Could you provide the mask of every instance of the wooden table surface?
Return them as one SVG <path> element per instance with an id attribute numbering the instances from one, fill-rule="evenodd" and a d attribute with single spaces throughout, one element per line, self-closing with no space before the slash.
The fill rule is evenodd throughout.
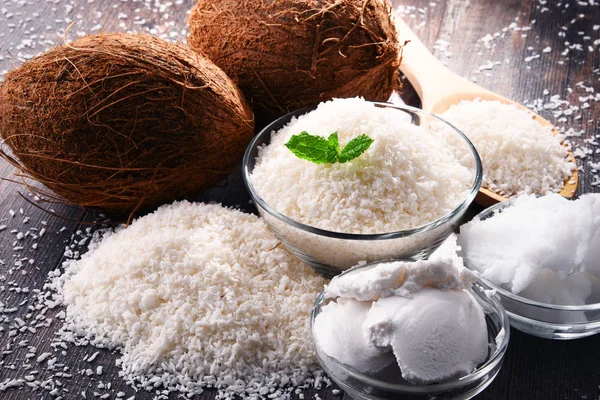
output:
<path id="1" fill-rule="evenodd" d="M 570 133 L 581 173 L 578 193 L 599 192 L 598 179 L 592 172 L 592 164 L 600 162 L 600 151 L 593 138 L 599 139 L 600 93 L 600 1 L 512 0 L 408 0 L 395 3 L 398 12 L 440 59 L 457 72 L 485 87 L 517 101 L 543 109 L 542 115 Z M 93 399 L 94 393 L 114 398 L 119 391 L 125 392 L 125 397 L 152 398 L 152 392 L 136 393 L 119 378 L 115 361 L 118 354 L 102 350 L 93 362 L 84 360 L 97 349 L 86 347 L 73 347 L 65 350 L 52 342 L 61 322 L 52 320 L 61 308 L 47 311 L 48 326 L 43 326 L 45 321 L 32 321 L 30 312 L 49 272 L 60 267 L 65 247 L 76 230 L 86 228 L 79 222 L 94 217 L 74 206 L 37 204 L 23 187 L 8 180 L 0 180 L 0 227 L 0 258 L 0 399 L 53 398 L 82 398 L 81 391 Z M 186 38 L 186 15 L 193 1 L 123 0 L 119 1 L 101 0 L 0 0 L 0 70 L 2 74 L 59 41 L 69 25 L 76 22 L 66 36 L 71 39 L 89 32 L 110 31 L 143 31 L 174 40 Z M 600 336 L 571 341 L 553 341 L 536 338 L 514 330 L 503 367 L 497 378 L 477 399 L 600 399 Z M 227 205 L 247 204 L 248 197 L 238 171 L 231 176 L 226 185 L 206 192 L 198 199 L 220 201 Z M 1 391 L 3 384 L 14 379 L 24 379 L 27 374 L 42 382 L 53 375 L 55 380 L 46 382 L 34 392 L 26 384 Z M 304 398 L 312 398 L 316 392 L 323 399 L 342 398 L 329 387 L 319 391 L 307 390 Z M 47 351 L 58 358 L 52 368 L 46 362 L 36 363 L 37 357 Z M 14 171 L 8 164 L 0 161 L 0 177 L 12 179 Z M 418 100 L 407 84 L 402 98 L 410 104 L 418 105 Z M 210 391 L 197 398 L 210 399 L 216 394 Z M 90 376 L 77 372 L 89 368 L 95 372 Z M 96 374 L 96 367 L 105 366 L 102 375 Z M 52 209 L 52 213 L 40 210 L 38 206 Z M 18 232 L 30 233 L 20 240 Z M 42 227 L 46 233 L 40 237 Z"/>

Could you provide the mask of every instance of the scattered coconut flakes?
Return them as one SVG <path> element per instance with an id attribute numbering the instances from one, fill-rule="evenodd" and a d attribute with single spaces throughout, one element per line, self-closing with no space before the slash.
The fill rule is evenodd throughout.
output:
<path id="1" fill-rule="evenodd" d="M 55 32 L 55 18 L 66 27 L 71 21 L 77 21 L 77 25 L 81 27 L 90 27 L 99 21 L 89 19 L 88 15 L 100 20 L 103 14 L 100 10 L 92 13 L 80 12 L 94 0 L 87 0 L 82 3 L 76 2 L 69 2 L 65 9 L 76 7 L 68 12 L 72 19 L 68 20 L 61 6 L 57 8 L 51 13 L 36 13 L 37 5 L 34 1 L 4 1 L 3 6 L 9 9 L 0 10 L 0 23 L 7 23 L 12 20 L 11 36 L 6 36 L 6 40 L 3 44 L 3 50 L 4 54 L 0 54 L 0 79 L 7 70 L 18 64 L 17 57 L 31 57 L 44 49 L 55 44 L 65 31 Z M 145 31 L 170 41 L 174 25 L 172 17 L 180 7 L 190 7 L 181 0 L 170 2 L 140 2 L 140 8 L 136 9 L 135 14 L 153 13 L 153 20 L 158 22 L 144 25 L 120 24 L 118 30 L 129 31 L 133 29 L 140 31 Z M 537 9 L 541 12 L 549 11 L 549 7 L 556 8 L 561 11 L 569 9 L 570 2 L 564 1 L 556 3 L 543 0 L 538 0 Z M 415 18 L 417 30 L 426 26 L 425 13 L 413 6 L 409 12 L 411 19 Z M 0 293 L 15 293 L 14 289 L 9 292 L 9 286 L 5 284 L 9 275 L 0 273 Z M 586 127 L 574 129 L 570 126 L 564 126 L 565 131 L 570 130 L 574 138 L 586 136 Z M 491 38 L 490 47 L 503 46 L 506 36 L 496 36 L 489 34 Z M 581 119 L 581 115 L 574 111 L 572 115 L 557 121 L 566 125 L 577 119 Z M 566 36 L 565 32 L 570 28 L 570 24 L 579 21 L 576 17 L 566 26 L 556 26 L 558 36 Z M 597 88 L 597 83 L 600 76 L 600 68 L 594 68 L 590 80 Z M 0 261 L 0 265 L 4 265 L 11 268 L 12 273 L 19 270 L 12 263 L 9 257 Z M 591 185 L 595 187 L 600 185 L 600 177 L 587 171 L 592 181 Z M 590 150 L 594 151 L 596 161 L 600 160 L 600 149 L 594 147 Z M 35 386 L 40 390 L 49 384 L 39 381 Z M 179 38 L 184 41 L 186 36 L 185 29 L 180 29 Z M 588 6 L 598 6 L 598 0 L 586 2 Z M 569 61 L 568 57 L 559 59 L 558 64 L 561 65 Z M 7 308 L 6 315 L 17 310 L 12 306 Z M 9 330 L 0 325 L 0 332 L 7 334 Z M 598 32 L 600 25 L 593 25 L 593 31 Z M 599 47 L 600 41 L 596 40 L 592 43 Z M 429 9 L 433 8 L 436 3 L 431 1 Z M 51 3 L 60 4 L 59 0 L 52 0 Z M 18 333 L 12 338 L 17 338 L 24 334 Z M 37 324 L 48 324 L 45 319 Z M 595 102 L 600 101 L 600 97 L 596 97 Z M 585 21 L 591 23 L 588 16 Z M 566 102 L 572 99 L 562 98 Z M 488 57 L 480 59 L 481 63 Z M 539 99 L 531 99 L 531 103 Z M 594 127 L 590 133 L 594 134 Z M 28 307 L 27 304 L 19 307 Z M 587 123 L 584 118 L 583 124 Z"/>
<path id="2" fill-rule="evenodd" d="M 83 346 L 89 345 L 89 340 L 82 338 L 63 328 L 59 329 L 52 342 L 41 344 L 39 348 L 28 346 L 29 339 L 37 340 L 32 331 L 39 328 L 56 330 L 56 321 L 60 325 L 67 314 L 61 310 L 61 297 L 55 292 L 56 282 L 63 273 L 58 269 L 48 273 L 48 280 L 42 289 L 34 289 L 32 294 L 20 301 L 14 308 L 0 300 L 0 332 L 7 332 L 7 345 L 0 357 L 0 371 L 3 367 L 5 372 L 10 371 L 10 380 L 1 383 L 9 383 L 5 390 L 31 390 L 48 394 L 56 398 L 70 398 L 69 387 L 63 382 L 76 375 L 95 376 L 97 371 L 81 369 L 81 365 L 74 364 L 71 360 L 67 362 L 69 352 L 74 350 L 72 344 Z M 102 237 L 110 235 L 112 231 L 101 228 L 95 231 L 88 227 L 74 233 L 65 248 L 69 250 L 66 257 L 79 257 L 79 249 L 84 237 L 95 243 L 101 242 Z M 302 382 L 292 380 L 298 390 L 313 388 L 317 379 L 328 387 L 332 382 L 319 371 L 315 371 L 313 376 L 310 376 Z M 0 292 L 8 292 L 26 295 L 30 292 L 29 288 L 23 287 L 12 281 L 8 282 L 8 287 L 4 286 L 5 276 L 0 273 Z M 169 390 L 163 386 L 142 386 L 138 381 L 135 391 L 142 389 L 155 391 L 154 399 L 168 399 Z M 115 392 L 109 383 L 99 382 L 95 397 L 113 398 Z M 18 369 L 16 363 L 6 364 L 1 357 L 19 357 L 23 362 Z M 58 219 L 52 222 L 40 221 L 41 226 L 53 227 L 62 221 Z M 21 311 L 20 316 L 13 319 L 8 318 L 11 314 L 15 314 L 25 307 L 30 311 L 29 315 Z M 54 240 L 62 235 L 46 235 L 45 240 Z M 12 323 L 14 329 L 6 330 L 3 325 Z M 290 388 L 281 388 L 285 398 Z M 16 300 L 15 295 L 7 298 L 9 302 Z M 24 385 L 19 384 L 19 379 L 25 379 Z M 27 209 L 20 213 L 27 215 Z M 27 257 L 22 257 L 18 260 L 27 260 Z M 70 368 L 75 368 L 74 373 L 70 372 Z M 137 382 L 128 382 L 133 386 Z M 17 220 L 10 222 L 17 225 Z M 38 230 L 32 226 L 31 231 Z M 32 375 L 37 379 L 31 380 Z"/>

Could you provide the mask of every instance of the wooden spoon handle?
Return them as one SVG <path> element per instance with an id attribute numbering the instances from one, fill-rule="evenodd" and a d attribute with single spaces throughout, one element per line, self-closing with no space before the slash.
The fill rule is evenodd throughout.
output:
<path id="1" fill-rule="evenodd" d="M 403 49 L 403 57 L 400 66 L 400 70 L 407 78 L 417 93 L 422 103 L 422 109 L 428 111 L 432 111 L 433 107 L 441 100 L 448 96 L 465 91 L 482 90 L 467 80 L 461 77 L 452 71 L 438 60 L 421 41 L 401 18 L 396 18 L 396 25 L 400 44 L 409 41 Z"/>
<path id="2" fill-rule="evenodd" d="M 428 94 L 435 90 L 435 87 L 443 83 L 442 76 L 447 75 L 449 71 L 429 50 L 401 18 L 396 18 L 396 24 L 399 38 L 401 43 L 406 43 L 403 49 L 402 60 L 400 67 L 401 72 L 405 75 L 414 88 L 423 103 Z"/>

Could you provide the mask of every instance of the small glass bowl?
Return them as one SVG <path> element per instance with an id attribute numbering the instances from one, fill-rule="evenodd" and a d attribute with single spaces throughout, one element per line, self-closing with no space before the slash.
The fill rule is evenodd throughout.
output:
<path id="1" fill-rule="evenodd" d="M 317 271 L 328 277 L 336 275 L 361 261 L 369 262 L 392 258 L 415 259 L 427 258 L 452 233 L 477 194 L 482 181 L 482 168 L 480 158 L 474 146 L 463 133 L 439 117 L 416 108 L 373 102 L 378 107 L 394 109 L 414 124 L 427 128 L 431 122 L 436 121 L 447 125 L 462 139 L 460 143 L 464 144 L 463 154 L 472 154 L 474 167 L 468 167 L 471 173 L 471 185 L 464 198 L 452 211 L 434 221 L 412 229 L 378 234 L 354 234 L 330 231 L 303 224 L 284 215 L 270 207 L 253 186 L 251 179 L 252 172 L 256 164 L 259 148 L 270 142 L 272 132 L 277 132 L 294 118 L 307 113 L 317 107 L 305 108 L 285 115 L 264 128 L 249 145 L 244 155 L 242 172 L 245 184 L 263 220 L 279 240 L 294 254 Z"/>
<path id="2" fill-rule="evenodd" d="M 496 291 L 508 315 L 511 326 L 523 332 L 542 338 L 564 340 L 581 338 L 600 333 L 600 302 L 583 305 L 557 305 L 535 301 L 512 293 L 508 290 L 480 277 L 482 286 Z M 484 221 L 513 204 L 514 200 L 508 200 L 488 208 L 474 217 Z M 591 276 L 593 289 L 592 296 L 596 293 L 596 301 L 600 301 L 600 280 Z M 465 259 L 465 266 L 473 270 L 468 264 Z"/>
<path id="3" fill-rule="evenodd" d="M 480 305 L 484 311 L 488 332 L 489 351 L 486 361 L 470 374 L 457 379 L 426 385 L 410 384 L 399 377 L 400 371 L 394 367 L 397 371 L 397 375 L 384 374 L 383 377 L 367 375 L 337 361 L 320 350 L 316 344 L 314 333 L 314 322 L 323 305 L 330 301 L 324 299 L 324 292 L 319 293 L 311 312 L 311 332 L 320 364 L 329 377 L 355 400 L 385 400 L 389 399 L 424 400 L 443 400 L 447 399 L 462 400 L 471 399 L 490 385 L 500 371 L 508 345 L 510 333 L 508 317 L 497 297 L 493 295 L 488 296 L 484 287 L 476 283 L 469 291 Z M 372 266 L 372 263 L 343 272 L 350 273 L 357 269 Z"/>

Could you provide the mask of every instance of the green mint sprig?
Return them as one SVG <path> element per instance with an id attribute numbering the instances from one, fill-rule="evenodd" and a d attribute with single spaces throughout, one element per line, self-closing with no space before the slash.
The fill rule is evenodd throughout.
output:
<path id="1" fill-rule="evenodd" d="M 332 133 L 327 139 L 321 136 L 312 135 L 305 131 L 297 135 L 293 135 L 285 145 L 293 154 L 300 158 L 319 164 L 332 164 L 336 162 L 344 163 L 358 157 L 368 149 L 373 142 L 369 136 L 362 134 L 348 142 L 346 146 L 340 151 L 337 132 Z"/>

